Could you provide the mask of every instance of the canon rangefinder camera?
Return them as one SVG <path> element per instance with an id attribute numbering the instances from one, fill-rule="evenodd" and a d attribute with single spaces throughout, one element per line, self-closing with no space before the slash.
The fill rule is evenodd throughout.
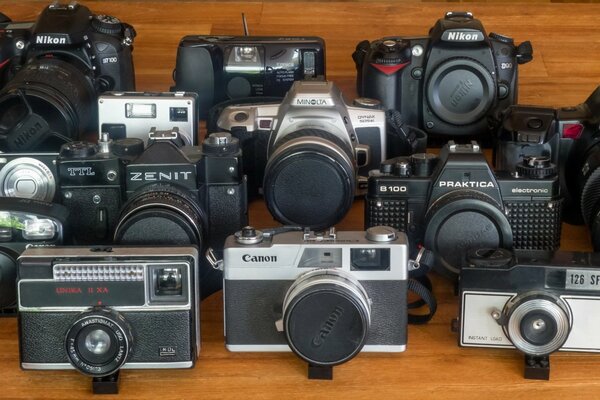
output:
<path id="1" fill-rule="evenodd" d="M 200 116 L 204 119 L 212 106 L 225 100 L 249 97 L 283 97 L 290 88 L 294 81 L 325 76 L 325 43 L 320 37 L 280 37 L 192 35 L 181 38 L 177 52 L 176 65 L 173 75 L 175 82 L 174 90 L 181 91 L 194 92 L 198 94 L 198 105 Z"/>
<path id="2" fill-rule="evenodd" d="M 459 144 L 450 141 L 437 156 L 426 153 L 392 159 L 385 162 L 380 169 L 372 171 L 369 177 L 369 187 L 365 205 L 365 226 L 388 225 L 407 233 L 413 252 L 422 245 L 435 253 L 434 269 L 448 277 L 456 279 L 467 251 L 472 248 L 497 247 L 542 253 L 555 251 L 560 244 L 562 199 L 560 193 L 556 166 L 546 157 L 527 157 L 517 165 L 515 174 L 504 171 L 493 171 L 477 143 Z"/>
<path id="3" fill-rule="evenodd" d="M 512 38 L 494 33 L 487 35 L 481 22 L 468 12 L 448 12 L 444 17 L 438 20 L 427 36 L 415 37 L 396 36 L 383 38 L 372 42 L 364 41 L 359 43 L 353 55 L 357 70 L 357 90 L 359 95 L 380 100 L 385 108 L 398 110 L 406 123 L 423 129 L 429 134 L 444 136 L 478 136 L 491 133 L 490 129 L 497 127 L 500 112 L 508 106 L 517 102 L 518 65 L 532 60 L 532 47 L 528 41 L 516 46 Z"/>
<path id="4" fill-rule="evenodd" d="M 504 249 L 480 249 L 471 252 L 467 264 L 461 271 L 459 283 L 460 299 L 460 314 L 456 326 L 459 333 L 459 345 L 464 347 L 515 348 L 525 354 L 525 377 L 535 379 L 549 379 L 549 355 L 556 351 L 600 352 L 600 338 L 595 334 L 600 328 L 600 315 L 597 311 L 600 304 L 600 259 L 596 253 L 557 252 L 550 260 L 514 256 Z"/>
<path id="5" fill-rule="evenodd" d="M 75 369 L 84 374 L 95 378 L 113 375 L 121 369 L 147 369 L 192 368 L 200 352 L 198 273 L 198 250 L 194 247 L 155 247 L 44 247 L 27 249 L 19 259 L 18 294 L 20 353 L 21 367 L 26 370 L 50 370 Z"/>
<path id="6" fill-rule="evenodd" d="M 373 227 L 364 232 L 336 232 L 333 228 L 322 234 L 311 232 L 277 230 L 264 233 L 251 227 L 247 227 L 227 239 L 224 252 L 224 298 L 226 347 L 231 351 L 292 351 L 311 366 L 331 367 L 348 361 L 361 351 L 400 352 L 405 351 L 407 326 L 407 296 L 408 252 L 406 236 L 390 227 Z"/>
<path id="7" fill-rule="evenodd" d="M 2 67 L 0 99 L 0 150 L 7 152 L 42 151 L 57 151 L 62 143 L 79 139 L 82 134 L 96 130 L 97 123 L 97 94 L 109 90 L 135 90 L 132 50 L 135 31 L 131 26 L 112 16 L 94 14 L 86 7 L 75 2 L 64 4 L 54 2 L 45 8 L 35 22 L 6 22 L 0 24 L 0 63 Z"/>
<path id="8" fill-rule="evenodd" d="M 233 105 L 222 110 L 217 122 L 217 129 L 228 131 L 241 141 L 244 157 L 244 170 L 249 176 L 250 194 L 257 194 L 261 188 L 270 213 L 280 222 L 291 225 L 308 226 L 317 230 L 329 227 L 340 221 L 351 207 L 359 182 L 359 175 L 367 175 L 369 170 L 377 167 L 386 157 L 386 127 L 385 112 L 374 106 L 370 99 L 359 99 L 351 106 L 347 105 L 339 88 L 331 82 L 318 80 L 296 82 L 281 103 Z"/>

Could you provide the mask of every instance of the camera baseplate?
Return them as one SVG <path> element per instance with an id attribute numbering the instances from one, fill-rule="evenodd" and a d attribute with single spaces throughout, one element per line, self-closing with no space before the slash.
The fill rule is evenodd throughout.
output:
<path id="1" fill-rule="evenodd" d="M 114 373 L 110 375 L 102 377 L 94 377 L 92 380 L 92 390 L 94 394 L 119 394 L 119 375 L 120 371 L 119 370 Z"/>
<path id="2" fill-rule="evenodd" d="M 308 363 L 308 379 L 331 380 L 333 379 L 333 367 L 329 366 L 321 366 L 315 365 Z"/>

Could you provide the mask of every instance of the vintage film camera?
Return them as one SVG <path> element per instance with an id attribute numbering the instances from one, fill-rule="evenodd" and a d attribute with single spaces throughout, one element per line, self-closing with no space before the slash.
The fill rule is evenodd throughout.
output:
<path id="1" fill-rule="evenodd" d="M 439 157 L 432 154 L 416 154 L 410 157 L 400 157 L 386 161 L 379 170 L 372 171 L 369 177 L 369 187 L 365 205 L 365 226 L 388 225 L 407 233 L 413 252 L 422 244 L 435 253 L 436 259 L 433 267 L 443 275 L 455 279 L 465 261 L 464 257 L 468 249 L 483 247 L 499 247 L 534 252 L 551 252 L 558 249 L 560 243 L 562 199 L 559 194 L 559 186 L 556 166 L 546 157 L 527 157 L 516 166 L 517 173 L 512 174 L 506 171 L 492 171 L 476 142 L 466 145 L 460 145 L 451 141 L 441 149 Z"/>
<path id="2" fill-rule="evenodd" d="M 182 38 L 178 47 L 176 65 L 173 75 L 175 83 L 173 90 L 198 93 L 198 107 L 201 118 L 206 117 L 208 110 L 215 104 L 230 99 L 249 97 L 283 97 L 290 88 L 294 81 L 325 76 L 325 43 L 320 37 L 272 37 L 250 36 L 219 36 L 191 35 Z"/>
<path id="3" fill-rule="evenodd" d="M 198 127 L 198 120 L 196 102 L 197 94 L 188 92 L 106 92 L 98 97 L 98 131 L 101 137 L 102 133 L 108 133 L 111 139 L 134 138 L 139 138 L 147 142 L 152 129 L 159 130 L 177 129 L 181 138 L 188 145 L 197 145 Z"/>
<path id="4" fill-rule="evenodd" d="M 488 132 L 497 125 L 498 114 L 508 106 L 517 102 L 518 65 L 532 60 L 532 47 L 528 41 L 516 46 L 511 38 L 494 33 L 486 34 L 481 22 L 468 12 L 447 12 L 444 18 L 438 20 L 427 37 L 388 37 L 371 42 L 365 41 L 358 44 L 353 56 L 357 69 L 357 90 L 359 95 L 380 100 L 385 108 L 398 110 L 407 124 L 423 129 L 429 134 L 445 136 L 478 135 Z"/>
<path id="5" fill-rule="evenodd" d="M 96 96 L 100 92 L 108 90 L 134 90 L 134 79 L 132 45 L 135 33 L 132 27 L 111 16 L 94 14 L 85 6 L 73 2 L 67 5 L 53 3 L 44 9 L 35 23 L 11 22 L 0 23 L 0 41 L 3 88 L 0 92 L 0 150 L 10 152 L 39 150 L 56 151 L 62 143 L 78 139 L 82 133 L 95 130 L 97 110 Z"/>
<path id="6" fill-rule="evenodd" d="M 558 164 L 562 195 L 566 198 L 563 216 L 566 221 L 573 224 L 586 223 L 591 229 L 596 251 L 600 249 L 600 236 L 596 231 L 595 220 L 598 213 L 597 195 L 596 182 L 599 173 L 595 171 L 599 164 L 598 157 L 598 144 L 600 136 L 600 86 L 584 102 L 576 106 L 557 108 L 559 109 L 530 106 L 512 106 L 505 111 L 502 125 L 499 131 L 495 160 L 497 168 L 512 170 L 519 160 L 528 155 L 537 156 L 541 155 L 551 157 L 553 163 Z"/>
<path id="7" fill-rule="evenodd" d="M 63 206 L 59 204 L 24 198 L 0 197 L 0 316 L 14 314 L 16 302 L 16 292 L 17 258 L 28 245 L 62 245 L 67 234 L 69 210 Z"/>
<path id="8" fill-rule="evenodd" d="M 522 257 L 513 258 L 511 252 L 501 249 L 480 249 L 471 252 L 467 265 L 462 269 L 459 282 L 460 302 L 460 317 L 454 326 L 459 332 L 459 345 L 465 347 L 516 348 L 525 354 L 525 377 L 532 379 L 549 379 L 549 355 L 556 351 L 600 352 L 600 340 L 595 333 L 600 329 L 600 315 L 597 311 L 600 298 L 600 259 L 596 253 L 556 252 L 552 259 L 544 260 Z"/>
<path id="9" fill-rule="evenodd" d="M 194 247 L 154 247 L 35 247 L 27 249 L 19 259 L 18 296 L 20 353 L 21 367 L 26 370 L 49 370 L 74 369 L 95 379 L 95 383 L 102 382 L 101 378 L 118 374 L 119 369 L 192 368 L 200 351 L 198 268 L 198 250 Z"/>
<path id="10" fill-rule="evenodd" d="M 280 222 L 291 225 L 309 226 L 317 230 L 329 227 L 340 221 L 351 207 L 359 181 L 358 174 L 366 176 L 369 170 L 377 167 L 386 157 L 386 128 L 385 111 L 371 107 L 375 104 L 369 99 L 357 99 L 352 107 L 347 105 L 339 88 L 331 82 L 315 80 L 296 82 L 281 103 L 235 105 L 226 107 L 219 116 L 217 126 L 219 130 L 225 130 L 240 139 L 244 155 L 244 170 L 249 176 L 250 193 L 255 195 L 261 187 L 269 211 Z"/>
<path id="11" fill-rule="evenodd" d="M 406 236 L 388 227 L 373 227 L 364 232 L 335 232 L 334 228 L 323 234 L 316 234 L 307 230 L 303 232 L 282 229 L 264 233 L 251 227 L 247 227 L 227 239 L 224 252 L 224 299 L 226 347 L 231 351 L 291 351 L 309 364 L 309 378 L 331 378 L 331 367 L 348 361 L 361 351 L 390 352 L 402 352 L 406 348 L 408 251 Z"/>

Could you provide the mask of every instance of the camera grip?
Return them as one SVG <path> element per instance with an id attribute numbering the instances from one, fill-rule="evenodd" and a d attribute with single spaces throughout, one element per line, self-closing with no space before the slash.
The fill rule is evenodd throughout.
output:
<path id="1" fill-rule="evenodd" d="M 214 61 L 210 50 L 206 47 L 190 47 L 180 46 L 177 53 L 176 68 L 174 72 L 175 88 L 178 91 L 186 91 L 198 93 L 198 102 L 197 100 L 198 113 L 201 119 L 205 119 L 209 110 L 215 102 L 215 96 L 216 78 Z"/>

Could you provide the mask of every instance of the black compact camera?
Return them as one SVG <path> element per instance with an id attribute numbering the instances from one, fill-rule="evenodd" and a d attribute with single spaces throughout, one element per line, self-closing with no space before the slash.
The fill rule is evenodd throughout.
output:
<path id="1" fill-rule="evenodd" d="M 595 249 L 600 251 L 600 235 L 595 232 L 597 228 L 594 222 L 600 208 L 598 202 L 597 177 L 600 173 L 595 171 L 600 164 L 598 149 L 600 137 L 600 85 L 584 102 L 578 105 L 555 109 L 541 107 L 516 105 L 510 107 L 504 112 L 503 121 L 498 133 L 495 160 L 498 169 L 512 170 L 524 156 L 548 156 L 559 168 L 562 195 L 566 198 L 563 216 L 566 221 L 573 224 L 585 223 L 591 227 Z"/>
<path id="2" fill-rule="evenodd" d="M 386 161 L 379 170 L 371 171 L 368 184 L 368 193 L 365 205 L 365 226 L 387 225 L 406 232 L 413 252 L 422 245 L 433 251 L 436 257 L 434 269 L 447 277 L 455 278 L 464 264 L 467 250 L 482 247 L 498 247 L 525 251 L 535 254 L 545 254 L 558 249 L 560 242 L 562 204 L 556 167 L 547 157 L 528 157 L 518 164 L 515 173 L 504 171 L 493 172 L 476 142 L 466 145 L 459 145 L 451 141 L 441 149 L 439 157 L 432 154 L 416 154 L 410 157 L 400 157 Z"/>
<path id="3" fill-rule="evenodd" d="M 67 5 L 54 3 L 45 8 L 35 22 L 5 22 L 0 24 L 0 64 L 3 88 L 0 92 L 0 151 L 57 150 L 62 143 L 78 139 L 82 133 L 95 130 L 97 123 L 97 94 L 107 90 L 134 90 L 134 75 L 132 53 L 132 45 L 135 33 L 132 27 L 111 16 L 94 14 L 86 7 L 73 2 Z"/>
<path id="4" fill-rule="evenodd" d="M 480 135 L 497 126 L 498 114 L 508 106 L 517 102 L 518 65 L 532 60 L 532 47 L 528 41 L 516 46 L 512 38 L 494 33 L 487 35 L 481 22 L 470 13 L 462 12 L 448 12 L 444 18 L 438 20 L 426 37 L 388 37 L 371 42 L 365 41 L 358 44 L 353 56 L 357 69 L 357 90 L 359 95 L 380 100 L 385 108 L 398 110 L 407 124 L 423 129 L 430 134 L 446 136 Z"/>
<path id="5" fill-rule="evenodd" d="M 85 142 L 74 142 L 63 145 L 57 161 L 59 180 L 60 202 L 79 218 L 70 224 L 75 243 L 104 243 L 172 245 L 190 244 L 221 249 L 226 237 L 247 224 L 246 180 L 241 167 L 241 152 L 238 141 L 227 133 L 217 133 L 208 136 L 200 146 L 187 146 L 177 142 L 177 134 L 170 131 L 151 132 L 151 143 L 144 151 L 144 143 L 141 139 L 131 138 L 112 141 L 105 136 L 97 145 Z"/>
<path id="6" fill-rule="evenodd" d="M 273 37 L 251 36 L 216 36 L 193 35 L 183 37 L 179 44 L 175 69 L 173 74 L 175 83 L 174 90 L 198 93 L 199 116 L 206 117 L 208 111 L 214 104 L 230 99 L 249 97 L 283 97 L 290 88 L 294 81 L 325 76 L 325 43 L 320 37 Z"/>
<path id="7" fill-rule="evenodd" d="M 600 352 L 600 339 L 596 333 L 600 327 L 600 315 L 597 311 L 600 298 L 600 257 L 595 253 L 556 252 L 552 258 L 547 260 L 525 257 L 515 257 L 504 249 L 477 249 L 469 254 L 467 265 L 461 271 L 459 283 L 460 301 L 460 315 L 454 326 L 459 332 L 459 346 L 474 347 L 516 349 L 525 354 L 525 377 L 532 379 L 549 379 L 550 365 L 548 356 L 556 351 Z"/>
<path id="8" fill-rule="evenodd" d="M 21 367 L 26 370 L 74 369 L 93 378 L 100 386 L 110 384 L 111 380 L 102 382 L 102 378 L 110 376 L 116 381 L 120 369 L 140 369 L 193 368 L 200 351 L 198 250 L 194 247 L 154 247 L 44 247 L 27 249 L 19 259 L 18 294 L 20 353 Z"/>

